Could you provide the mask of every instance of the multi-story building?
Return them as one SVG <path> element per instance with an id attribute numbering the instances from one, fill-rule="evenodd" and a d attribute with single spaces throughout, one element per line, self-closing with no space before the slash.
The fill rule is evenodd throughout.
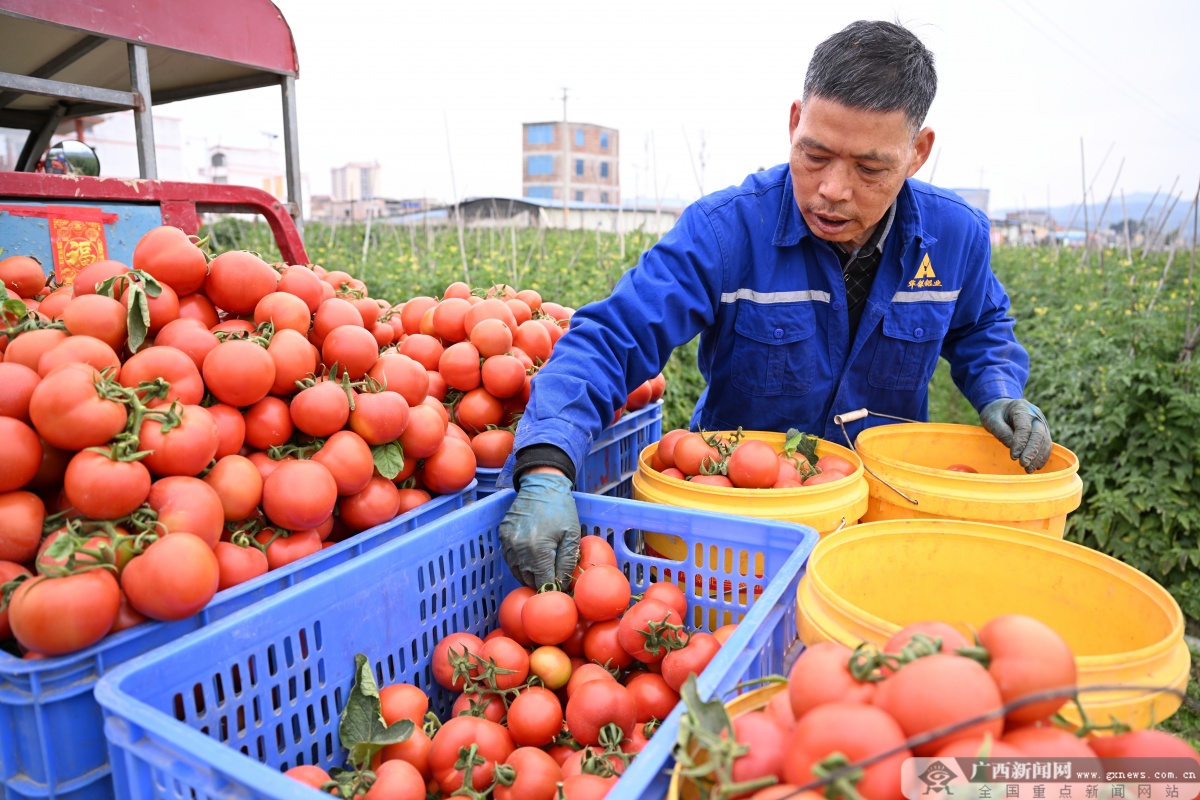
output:
<path id="1" fill-rule="evenodd" d="M 345 166 L 331 169 L 332 196 L 335 201 L 357 201 L 373 199 L 378 195 L 380 168 L 378 161 L 369 163 L 350 163 Z"/>
<path id="2" fill-rule="evenodd" d="M 615 205 L 620 204 L 619 153 L 619 132 L 615 129 L 587 123 L 560 122 L 523 123 L 522 172 L 522 196 L 532 198 L 562 200 L 564 190 L 569 201 Z"/>

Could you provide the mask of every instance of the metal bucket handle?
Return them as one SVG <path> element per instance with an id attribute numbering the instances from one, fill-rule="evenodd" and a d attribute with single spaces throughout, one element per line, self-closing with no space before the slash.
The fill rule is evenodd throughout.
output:
<path id="1" fill-rule="evenodd" d="M 868 416 L 874 416 L 904 422 L 911 422 L 915 423 L 920 421 L 870 411 L 863 408 L 842 414 L 835 415 L 833 420 L 841 429 L 850 449 L 858 456 L 854 443 L 849 436 L 845 427 L 846 423 L 864 419 Z M 881 483 L 889 488 L 905 500 L 914 505 L 919 505 L 919 501 L 910 497 L 876 474 L 864 461 L 863 465 L 865 470 Z"/>

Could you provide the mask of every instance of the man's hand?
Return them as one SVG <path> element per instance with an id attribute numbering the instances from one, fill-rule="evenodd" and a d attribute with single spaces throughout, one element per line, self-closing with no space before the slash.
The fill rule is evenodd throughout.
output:
<path id="1" fill-rule="evenodd" d="M 499 531 L 503 553 L 513 575 L 525 585 L 536 589 L 548 583 L 567 580 L 576 567 L 580 542 L 580 529 L 576 507 L 572 495 L 572 482 L 557 469 L 534 468 L 520 477 L 518 495 L 500 525 Z"/>
<path id="2" fill-rule="evenodd" d="M 1032 473 L 1044 466 L 1050 455 L 1052 441 L 1046 418 L 1038 408 L 1024 399 L 998 399 L 986 405 L 979 414 L 983 427 L 1010 449 L 1011 458 L 1018 461 L 1027 473 Z"/>

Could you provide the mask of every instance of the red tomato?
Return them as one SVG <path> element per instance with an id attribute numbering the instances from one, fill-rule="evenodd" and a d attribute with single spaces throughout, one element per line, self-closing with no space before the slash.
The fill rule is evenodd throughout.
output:
<path id="1" fill-rule="evenodd" d="M 722 645 L 727 642 L 736 630 L 738 625 L 734 623 L 721 626 L 714 630 L 713 633 L 714 638 Z"/>
<path id="2" fill-rule="evenodd" d="M 652 392 L 652 388 L 649 381 L 645 381 L 633 390 L 628 396 L 625 404 L 627 411 L 635 411 L 645 407 L 651 400 Z"/>
<path id="3" fill-rule="evenodd" d="M 514 436 L 513 432 L 503 429 L 495 429 L 481 432 L 471 440 L 471 448 L 475 454 L 478 467 L 496 469 L 502 467 L 512 451 Z"/>
<path id="4" fill-rule="evenodd" d="M 44 377 L 31 395 L 30 417 L 40 436 L 53 446 L 66 450 L 78 450 L 106 443 L 124 428 L 128 413 L 122 403 L 100 397 L 95 385 L 100 376 L 94 368 L 84 364 L 72 364 Z M 6 435 L 3 441 L 11 441 Z M 0 480 L 0 489 L 5 488 Z"/>
<path id="5" fill-rule="evenodd" d="M 720 650 L 721 644 L 711 634 L 696 632 L 691 635 L 686 646 L 668 653 L 662 662 L 662 676 L 670 687 L 678 693 L 689 675 L 699 676 Z"/>
<path id="6" fill-rule="evenodd" d="M 602 621 L 616 619 L 629 607 L 631 592 L 628 580 L 623 572 L 619 568 L 605 564 L 590 566 L 582 572 L 576 582 L 573 592 L 575 602 L 580 616 L 591 621 Z"/>
<path id="7" fill-rule="evenodd" d="M 462 428 L 472 436 L 487 430 L 489 426 L 496 426 L 500 424 L 504 414 L 503 407 L 499 400 L 492 396 L 484 388 L 478 388 L 465 393 L 455 405 L 455 419 Z"/>
<path id="8" fill-rule="evenodd" d="M 430 502 L 431 496 L 426 490 L 411 488 L 409 489 L 399 489 L 400 503 L 398 510 L 398 515 L 404 514 L 426 503 Z"/>
<path id="9" fill-rule="evenodd" d="M 555 800 L 557 793 L 557 785 L 563 778 L 561 767 L 552 756 L 536 747 L 518 747 L 508 758 L 506 763 L 515 773 L 515 778 L 510 786 L 500 783 L 495 786 L 494 793 L 496 800 Z"/>
<path id="10" fill-rule="evenodd" d="M 64 490 L 71 505 L 83 515 L 93 519 L 110 520 L 128 515 L 146 501 L 151 488 L 151 475 L 142 461 L 118 461 L 92 450 L 84 450 L 76 454 L 69 463 L 64 478 Z"/>
<path id="11" fill-rule="evenodd" d="M 35 370 L 18 363 L 7 363 L 0 361 L 0 417 L 11 417 L 27 424 L 30 422 L 29 407 L 33 392 L 41 379 Z"/>
<path id="12" fill-rule="evenodd" d="M 905 735 L 895 721 L 879 708 L 856 703 L 828 703 L 817 707 L 799 719 L 785 746 L 783 776 L 786 782 L 799 786 L 815 780 L 814 768 L 834 753 L 841 753 L 851 764 L 904 745 Z M 862 796 L 876 800 L 901 800 L 901 769 L 905 759 L 911 757 L 910 751 L 904 748 L 894 755 L 866 767 L 855 788 Z"/>
<path id="13" fill-rule="evenodd" d="M 236 454 L 221 457 L 204 478 L 204 482 L 215 489 L 220 499 L 225 521 L 238 521 L 252 516 L 262 499 L 262 478 L 256 466 L 247 458 Z"/>
<path id="14" fill-rule="evenodd" d="M 839 472 L 847 476 L 852 475 L 856 470 L 856 466 L 848 460 L 840 456 L 831 454 L 820 457 L 817 462 L 817 467 L 820 471 L 825 472 L 830 471 L 835 472 Z"/>
<path id="15" fill-rule="evenodd" d="M 594 680 L 580 685 L 568 701 L 565 716 L 568 728 L 579 743 L 586 745 L 599 745 L 599 732 L 603 726 L 610 723 L 619 726 L 626 739 L 632 732 L 638 715 L 634 695 L 625 687 L 615 681 Z"/>
<path id="16" fill-rule="evenodd" d="M 37 363 L 37 370 L 43 378 L 57 367 L 69 363 L 80 363 L 87 364 L 98 370 L 104 370 L 110 367 L 119 368 L 120 361 L 112 347 L 104 341 L 90 335 L 71 335 L 42 354 Z M 20 345 L 36 331 L 21 335 L 14 343 L 14 346 Z"/>
<path id="17" fill-rule="evenodd" d="M 345 325 L 351 325 L 363 327 L 363 320 L 361 314 L 353 304 L 342 298 L 331 297 L 322 301 L 313 317 L 313 323 L 309 335 L 310 340 L 316 347 L 321 347 L 326 336 L 337 327 Z"/>
<path id="18" fill-rule="evenodd" d="M 605 777 L 589 774 L 579 774 L 563 779 L 561 792 L 563 800 L 603 800 L 617 783 L 617 776 Z"/>
<path id="19" fill-rule="evenodd" d="M 403 760 L 392 760 L 381 764 L 375 769 L 376 779 L 363 797 L 367 800 L 426 800 L 426 779 L 417 768 Z"/>
<path id="20" fill-rule="evenodd" d="M 298 390 L 297 381 L 303 380 L 317 372 L 319 357 L 317 349 L 299 332 L 289 329 L 276 332 L 267 348 L 267 352 L 274 364 L 275 374 L 269 392 L 274 395 L 284 397 L 294 395 Z"/>
<path id="21" fill-rule="evenodd" d="M 399 491 L 393 481 L 375 474 L 369 480 L 365 488 L 354 494 L 341 497 L 338 502 L 338 512 L 342 522 L 353 532 L 363 531 L 391 520 L 396 516 L 399 504 Z"/>
<path id="22" fill-rule="evenodd" d="M 577 565 L 572 576 L 574 580 L 578 580 L 583 571 L 594 565 L 608 565 L 614 568 L 618 566 L 616 556 L 612 547 L 603 537 L 596 535 L 581 536 Z"/>
<path id="23" fill-rule="evenodd" d="M 907 665 L 879 684 L 872 702 L 898 722 L 906 737 L 910 737 L 979 716 L 996 709 L 1002 704 L 1001 695 L 993 679 L 978 662 L 957 655 L 935 654 L 918 659 Z M 953 738 L 990 734 L 995 738 L 1000 738 L 1004 722 L 1003 718 L 993 718 L 967 727 L 955 733 Z M 931 755 L 951 740 L 945 736 L 913 749 L 916 755 Z M 797 714 L 802 723 L 804 718 Z"/>
<path id="24" fill-rule="evenodd" d="M 1026 726 L 1007 732 L 998 742 L 1019 751 L 1021 756 L 1064 758 L 1076 757 L 1091 758 L 1096 757 L 1096 751 L 1083 740 L 1063 729 L 1046 726 Z"/>
<path id="25" fill-rule="evenodd" d="M 311 787 L 315 789 L 321 789 L 323 785 L 331 781 L 329 774 L 323 769 L 314 765 L 299 765 L 289 769 L 284 772 L 285 775 L 303 784 Z"/>
<path id="26" fill-rule="evenodd" d="M 465 322 L 466 315 L 472 306 L 466 299 L 454 297 L 447 297 L 432 308 L 432 324 L 434 332 L 440 339 L 453 343 L 462 342 L 466 339 L 467 333 Z"/>
<path id="27" fill-rule="evenodd" d="M 619 633 L 621 623 L 619 618 L 591 624 L 583 635 L 582 650 L 583 654 L 588 660 L 599 664 L 622 669 L 634 663 L 634 656 L 629 654 L 621 644 Z"/>
<path id="28" fill-rule="evenodd" d="M 419 730 L 429 709 L 429 697 L 419 688 L 410 684 L 394 683 L 379 689 L 379 696 L 381 704 L 381 713 L 386 724 L 390 725 L 402 719 L 410 719 Z"/>
<path id="29" fill-rule="evenodd" d="M 512 329 L 504 321 L 492 318 L 479 320 L 469 331 L 468 341 L 475 346 L 483 359 L 508 353 L 513 344 L 513 338 Z"/>
<path id="30" fill-rule="evenodd" d="M 537 592 L 532 588 L 521 586 L 507 594 L 502 600 L 498 610 L 499 623 L 504 634 L 523 646 L 528 646 L 533 643 L 526 634 L 521 619 L 522 610 L 526 601 Z"/>
<path id="31" fill-rule="evenodd" d="M 200 293 L 185 295 L 180 295 L 180 319 L 190 319 L 200 322 L 206 330 L 211 331 L 219 322 L 219 316 L 216 309 L 208 298 Z"/>
<path id="32" fill-rule="evenodd" d="M 330 381 L 325 381 L 300 391 L 292 400 L 289 407 L 290 416 L 295 427 L 305 434 L 316 437 L 328 437 L 341 430 L 349 419 L 350 409 L 350 401 L 346 391 L 340 384 Z"/>
<path id="33" fill-rule="evenodd" d="M 39 367 L 42 356 L 69 338 L 65 331 L 56 329 L 40 329 L 25 332 L 8 343 L 4 353 L 4 363 L 18 364 L 38 372 L 39 376 L 44 374 Z"/>
<path id="34" fill-rule="evenodd" d="M 726 476 L 717 474 L 718 475 L 698 475 L 689 479 L 692 484 L 715 486 L 723 488 L 734 488 L 732 483 Z"/>
<path id="35" fill-rule="evenodd" d="M 276 369 L 274 361 L 266 349 L 255 343 L 247 340 L 228 340 L 214 347 L 205 358 L 202 373 L 208 390 L 220 401 L 238 407 L 249 406 L 266 396 L 274 385 Z"/>
<path id="36" fill-rule="evenodd" d="M 462 692 L 463 677 L 453 678 L 454 669 L 449 656 L 462 656 L 468 654 L 480 654 L 484 645 L 483 641 L 477 636 L 467 633 L 453 633 L 441 639 L 435 647 L 431 661 L 434 680 L 444 688 Z M 472 675 L 478 675 L 478 668 L 471 670 Z"/>
<path id="37" fill-rule="evenodd" d="M 145 294 L 146 309 L 149 315 L 148 334 L 153 336 L 167 324 L 179 318 L 180 314 L 180 303 L 179 298 L 175 291 L 168 284 L 160 284 L 160 291 L 158 295 L 153 297 Z M 131 301 L 131 290 L 127 287 L 121 295 L 121 303 L 128 313 Z"/>
<path id="38" fill-rule="evenodd" d="M 140 238 L 133 252 L 133 268 L 147 273 L 159 281 L 171 286 L 180 297 L 198 291 L 204 283 L 209 266 L 204 254 L 182 229 L 164 225 L 150 230 Z"/>
<path id="39" fill-rule="evenodd" d="M 70 287 L 75 295 L 95 294 L 100 284 L 109 279 L 125 275 L 131 270 L 128 266 L 120 262 L 111 260 L 102 260 L 94 262 L 77 273 Z M 119 288 L 127 284 L 128 278 L 113 282 L 115 287 Z"/>
<path id="40" fill-rule="evenodd" d="M 61 318 L 66 326 L 67 332 L 73 336 L 84 335 L 95 337 L 106 343 L 115 351 L 123 347 L 127 337 L 126 319 L 127 311 L 120 301 L 106 296 L 93 294 L 75 297 L 64 309 Z"/>
<path id="41" fill-rule="evenodd" d="M 653 720 L 663 721 L 669 715 L 679 700 L 679 692 L 669 686 L 662 676 L 650 673 L 639 673 L 630 679 L 626 685 L 634 698 L 636 710 L 636 722 L 643 723 Z"/>
<path id="42" fill-rule="evenodd" d="M 256 449 L 263 450 L 286 443 L 292 435 L 294 428 L 288 404 L 277 397 L 267 396 L 246 409 L 244 416 L 246 427 L 245 444 Z"/>
<path id="43" fill-rule="evenodd" d="M 989 653 L 989 663 L 987 669 L 999 689 L 1003 703 L 1007 704 L 1028 695 L 1055 689 L 1076 687 L 1077 669 L 1072 651 L 1063 638 L 1045 623 L 1024 615 L 1010 614 L 996 617 L 985 624 L 976 635 L 979 642 Z M 1065 695 L 1060 698 L 1025 705 L 1008 712 L 1004 720 L 1011 726 L 1029 723 L 1054 715 L 1070 697 Z"/>
<path id="44" fill-rule="evenodd" d="M 200 538 L 187 533 L 180 533 L 162 537 L 149 546 L 142 554 L 133 558 L 125 568 L 121 576 L 121 587 L 133 608 L 152 619 L 167 621 L 180 620 L 195 614 L 207 604 L 216 592 L 220 581 L 220 568 L 212 548 Z"/>
<path id="45" fill-rule="evenodd" d="M 1089 743 L 1093 752 L 1102 759 L 1140 757 L 1166 757 L 1189 758 L 1200 764 L 1200 754 L 1186 742 L 1178 737 L 1161 730 L 1138 730 L 1122 734 L 1093 738 Z"/>
<path id="46" fill-rule="evenodd" d="M 320 551 L 322 547 L 321 537 L 316 529 L 293 531 L 284 536 L 276 537 L 272 531 L 266 530 L 256 535 L 256 541 L 266 546 L 266 556 L 269 569 L 278 569 Z"/>
<path id="47" fill-rule="evenodd" d="M 14 292 L 21 298 L 32 298 L 38 295 L 46 285 L 47 277 L 38 261 L 30 257 L 17 255 L 0 260 L 0 279 L 6 287 Z"/>
<path id="48" fill-rule="evenodd" d="M 272 523 L 288 530 L 302 531 L 311 529 L 326 521 L 333 512 L 337 497 L 337 485 L 330 471 L 321 463 L 314 461 L 282 461 L 264 481 L 263 490 L 262 509 Z"/>
<path id="49" fill-rule="evenodd" d="M 594 663 L 586 663 L 575 668 L 567 685 L 567 695 L 569 699 L 584 685 L 593 681 L 615 681 L 613 675 L 606 668 Z"/>
<path id="50" fill-rule="evenodd" d="M 649 585 L 643 594 L 643 598 L 658 600 L 676 611 L 682 618 L 687 616 L 687 598 L 677 584 L 661 581 Z"/>
<path id="51" fill-rule="evenodd" d="M 553 347 L 553 341 L 547 328 L 538 321 L 528 321 L 520 323 L 513 338 L 513 345 L 525 352 L 534 363 L 543 363 L 549 360 Z"/>
<path id="52" fill-rule="evenodd" d="M 451 494 L 462 490 L 474 479 L 477 465 L 474 453 L 469 444 L 454 438 L 446 436 L 437 451 L 426 458 L 420 471 L 421 479 L 428 489 L 439 494 Z M 540 642 L 547 644 L 558 644 L 561 640 L 553 642 Z M 574 619 L 570 627 L 574 628 Z M 531 637 L 538 641 L 531 632 Z"/>
<path id="53" fill-rule="evenodd" d="M 192 360 L 183 352 L 173 347 L 153 346 L 144 349 L 130 357 L 123 365 L 118 375 L 118 381 L 124 386 L 135 389 L 141 382 L 150 382 L 161 378 L 169 384 L 166 397 L 147 403 L 152 407 L 165 407 L 177 400 L 181 403 L 190 405 L 199 404 L 204 397 L 204 385 L 199 371 Z"/>
<path id="54" fill-rule="evenodd" d="M 670 648 L 680 645 L 678 629 L 682 629 L 682 619 L 676 611 L 660 601 L 652 599 L 643 599 L 630 608 L 621 619 L 618 635 L 621 644 L 628 653 L 643 663 L 657 663 L 663 661 Z M 664 626 L 679 626 L 675 630 Z"/>
<path id="55" fill-rule="evenodd" d="M 406 459 L 411 458 L 415 459 L 426 458 L 438 451 L 446 435 L 446 423 L 436 409 L 427 405 L 421 404 L 410 408 L 408 424 L 400 438 Z"/>
<path id="56" fill-rule="evenodd" d="M 270 321 L 275 333 L 289 328 L 306 337 L 311 324 L 311 312 L 304 299 L 283 290 L 278 290 L 264 296 L 255 306 L 253 316 L 256 327 Z"/>
<path id="57" fill-rule="evenodd" d="M 673 452 L 674 465 L 686 475 L 693 476 L 700 475 L 702 466 L 707 465 L 712 466 L 719 463 L 720 455 L 716 448 L 710 445 L 700 433 L 687 433 L 677 439 Z"/>
<path id="58" fill-rule="evenodd" d="M 380 755 L 384 763 L 394 760 L 400 760 L 411 764 L 428 781 L 432 776 L 429 766 L 429 753 L 432 747 L 432 740 L 425 733 L 418 722 L 416 726 L 408 739 L 400 743 L 387 746 L 382 750 Z"/>
<path id="59" fill-rule="evenodd" d="M 30 563 L 35 556 L 42 538 L 45 510 L 43 502 L 37 495 L 26 491 L 7 491 L 0 494 L 0 518 L 3 522 L 3 532 L 0 536 L 0 562 Z"/>
<path id="60" fill-rule="evenodd" d="M 5 456 L 0 461 L 0 492 L 9 492 L 22 488 L 36 477 L 43 460 L 43 448 L 37 432 L 33 428 L 21 421 L 10 417 L 0 417 L 0 440 L 5 443 Z M 35 390 L 33 396 L 40 394 Z"/>
<path id="61" fill-rule="evenodd" d="M 266 555 L 254 545 L 241 546 L 225 541 L 218 541 L 213 550 L 217 560 L 219 577 L 217 591 L 222 591 L 267 573 L 269 566 Z"/>
<path id="62" fill-rule="evenodd" d="M 400 438 L 408 425 L 411 412 L 408 404 L 402 395 L 394 392 L 384 391 L 376 393 L 363 393 L 356 396 L 354 406 L 348 416 L 348 425 L 351 430 L 358 434 L 370 445 L 386 444 Z"/>
<path id="63" fill-rule="evenodd" d="M 372 454 L 369 446 L 363 438 L 353 431 L 345 430 L 335 433 L 327 439 L 322 449 L 312 456 L 312 460 L 326 466 L 335 479 L 338 494 L 344 496 L 357 494 L 365 489 L 372 477 L 374 470 Z"/>
<path id="64" fill-rule="evenodd" d="M 735 740 L 749 747 L 749 752 L 735 759 L 732 766 L 732 779 L 735 784 L 772 776 L 782 780 L 788 751 L 786 732 L 772 717 L 763 712 L 749 712 L 736 717 L 732 720 Z"/>
<path id="65" fill-rule="evenodd" d="M 426 314 L 431 312 L 438 303 L 437 299 L 427 296 L 418 296 L 410 299 L 405 302 L 400 314 L 404 332 L 410 336 L 424 333 L 421 329 L 421 321 Z"/>
<path id="66" fill-rule="evenodd" d="M 147 419 L 142 423 L 139 433 L 140 449 L 151 452 L 142 460 L 150 472 L 157 476 L 180 475 L 195 476 L 204 470 L 213 460 L 219 444 L 219 434 L 216 422 L 205 408 L 198 405 L 185 405 L 176 407 L 181 417 L 180 424 L 163 433 L 163 423 L 154 419 Z"/>
<path id="67" fill-rule="evenodd" d="M 569 594 L 558 591 L 547 591 L 536 594 L 525 601 L 521 611 L 521 621 L 527 636 L 535 643 L 546 645 L 558 645 L 571 636 L 578 620 L 578 612 L 574 601 Z"/>
<path id="68" fill-rule="evenodd" d="M 293 295 L 304 301 L 309 314 L 315 313 L 323 298 L 321 281 L 313 271 L 303 266 L 292 265 L 287 267 L 282 271 L 277 288 L 278 292 L 285 292 Z"/>
<path id="69" fill-rule="evenodd" d="M 757 440 L 748 440 L 740 443 L 729 457 L 727 465 L 727 473 L 731 483 L 738 488 L 764 489 L 772 487 L 779 475 L 779 460 L 774 448 L 765 442 Z"/>
<path id="70" fill-rule="evenodd" d="M 423 334 L 418 333 L 409 335 L 399 346 L 398 353 L 416 362 L 428 371 L 437 369 L 440 358 L 445 349 L 437 338 Z"/>
<path id="71" fill-rule="evenodd" d="M 788 689 L 794 715 L 797 720 L 801 719 L 816 706 L 831 702 L 852 703 L 870 703 L 876 691 L 876 684 L 856 681 L 850 672 L 848 666 L 852 653 L 849 648 L 834 642 L 821 642 L 805 649 L 796 660 L 789 674 Z"/>
<path id="72" fill-rule="evenodd" d="M 101 640 L 112 628 L 121 604 L 121 592 L 115 577 L 108 570 L 94 569 L 64 577 L 36 577 L 21 584 L 13 594 L 8 607 L 9 622 L 14 636 L 23 648 L 48 656 L 60 655 L 80 650 Z"/>
<path id="73" fill-rule="evenodd" d="M 448 386 L 465 392 L 479 387 L 482 381 L 481 364 L 481 353 L 471 342 L 459 342 L 446 348 L 439 360 L 438 370 L 446 382 Z"/>
<path id="74" fill-rule="evenodd" d="M 357 380 L 363 377 L 375 364 L 379 358 L 378 345 L 373 335 L 369 330 L 357 325 L 341 325 L 330 331 L 325 337 L 321 346 L 323 364 L 332 370 L 336 363 L 338 375 L 348 374 L 351 380 Z"/>
<path id="75" fill-rule="evenodd" d="M 548 744 L 561 733 L 564 719 L 562 705 L 554 692 L 542 687 L 533 686 L 524 690 L 510 703 L 507 718 L 507 725 L 514 742 L 519 746 L 543 747 Z"/>
<path id="76" fill-rule="evenodd" d="M 208 265 L 209 272 L 205 282 L 205 293 L 216 306 L 236 315 L 252 314 L 259 302 L 277 289 L 279 275 L 266 262 L 254 254 L 243 251 L 227 251 L 216 256 Z"/>
<path id="77" fill-rule="evenodd" d="M 796 719 L 792 711 L 790 697 L 786 691 L 782 691 L 775 694 L 767 704 L 766 713 L 772 716 L 779 725 L 787 731 L 795 726 Z"/>
<path id="78" fill-rule="evenodd" d="M 474 745 L 485 763 L 471 768 L 471 784 L 476 787 L 485 788 L 492 782 L 495 765 L 504 762 L 515 748 L 512 738 L 503 726 L 489 720 L 468 716 L 460 716 L 447 721 L 435 735 L 429 757 L 429 763 L 433 776 L 444 794 L 448 795 L 458 790 L 464 784 L 464 770 L 455 770 L 454 765 L 459 759 L 460 749 Z"/>
<path id="79" fill-rule="evenodd" d="M 159 479 L 151 486 L 146 502 L 158 515 L 157 523 L 168 533 L 186 532 L 193 534 L 213 548 L 219 542 L 224 526 L 225 516 L 221 497 L 212 485 L 196 477 L 174 476 Z"/>
<path id="80" fill-rule="evenodd" d="M 169 322 L 155 336 L 155 347 L 171 347 L 181 351 L 191 359 L 198 371 L 202 368 L 205 357 L 220 341 L 203 323 L 191 318 L 182 318 Z"/>

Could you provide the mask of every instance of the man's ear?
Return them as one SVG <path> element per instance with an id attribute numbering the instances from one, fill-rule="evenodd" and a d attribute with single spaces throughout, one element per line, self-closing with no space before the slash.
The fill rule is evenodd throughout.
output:
<path id="1" fill-rule="evenodd" d="M 931 152 L 935 138 L 935 134 L 932 128 L 926 127 L 919 131 L 914 140 L 913 145 L 915 157 L 908 171 L 907 177 L 911 177 L 916 174 L 926 162 Z"/>
<path id="2" fill-rule="evenodd" d="M 790 142 L 799 124 L 801 109 L 801 101 L 798 99 L 793 101 L 790 109 L 789 120 L 789 142 Z"/>

